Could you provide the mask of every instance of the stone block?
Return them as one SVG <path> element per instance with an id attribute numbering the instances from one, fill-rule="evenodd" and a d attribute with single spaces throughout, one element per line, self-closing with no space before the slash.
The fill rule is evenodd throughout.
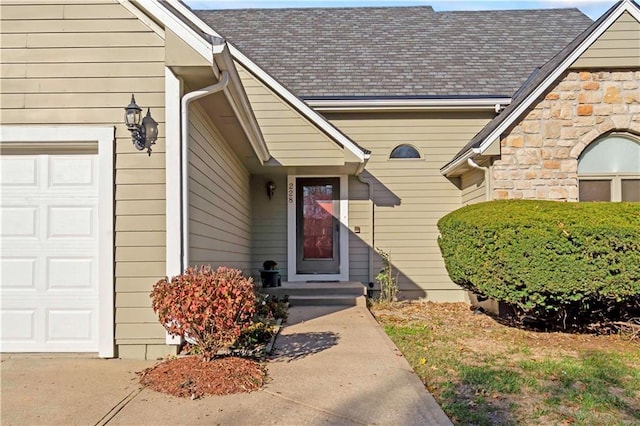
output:
<path id="1" fill-rule="evenodd" d="M 567 147 L 564 147 L 560 148 L 556 148 L 554 151 L 554 157 L 558 159 L 564 159 L 569 158 L 570 151 L 569 150 Z"/>
<path id="2" fill-rule="evenodd" d="M 574 109 L 572 104 L 568 103 L 564 103 L 561 108 L 560 111 L 559 118 L 569 123 L 569 124 L 562 123 L 564 124 L 562 125 L 570 125 L 571 121 L 570 119 L 573 118 L 573 113 Z"/>
<path id="3" fill-rule="evenodd" d="M 585 90 L 591 91 L 593 90 L 597 90 L 600 88 L 600 84 L 597 82 L 593 81 L 589 81 L 582 84 L 582 89 Z"/>
<path id="4" fill-rule="evenodd" d="M 536 108 L 535 108 L 526 115 L 525 119 L 528 120 L 534 120 L 541 119 L 542 117 L 542 109 Z"/>
<path id="5" fill-rule="evenodd" d="M 538 150 L 532 149 L 521 149 L 516 154 L 517 163 L 521 165 L 530 165 L 539 164 L 540 159 Z"/>
<path id="6" fill-rule="evenodd" d="M 597 116 L 608 116 L 612 114 L 613 110 L 612 105 L 603 104 L 601 105 L 597 105 L 593 106 L 593 114 Z"/>
<path id="7" fill-rule="evenodd" d="M 513 189 L 514 187 L 514 182 L 509 180 L 497 180 L 493 183 L 495 188 L 506 189 Z"/>
<path id="8" fill-rule="evenodd" d="M 546 187 L 539 187 L 541 188 L 537 188 L 535 192 L 535 198 L 545 200 L 549 198 L 549 189 Z"/>
<path id="9" fill-rule="evenodd" d="M 550 121 L 543 122 L 543 133 L 546 138 L 556 138 L 560 137 L 562 125 L 561 121 L 555 120 Z"/>
<path id="10" fill-rule="evenodd" d="M 568 191 L 564 188 L 560 187 L 552 187 L 554 188 L 550 188 L 548 193 L 549 199 L 556 200 L 558 200 L 567 199 L 568 195 Z"/>
<path id="11" fill-rule="evenodd" d="M 528 180 L 535 179 L 538 177 L 538 172 L 533 170 L 525 170 L 524 174 L 524 178 Z"/>
<path id="12" fill-rule="evenodd" d="M 520 180 L 522 181 L 516 181 L 515 184 L 515 189 L 518 190 L 524 190 L 531 189 L 531 182 L 529 181 L 524 181 Z"/>
<path id="13" fill-rule="evenodd" d="M 526 134 L 524 137 L 524 143 L 526 147 L 541 147 L 543 143 L 543 140 L 542 135 L 538 134 Z"/>
<path id="14" fill-rule="evenodd" d="M 542 148 L 541 151 L 541 157 L 544 161 L 545 160 L 553 158 L 553 149 L 547 148 Z"/>
<path id="15" fill-rule="evenodd" d="M 603 98 L 603 95 L 601 91 L 583 91 L 578 94 L 578 102 L 582 104 L 593 104 L 602 102 Z M 598 83 L 593 82 L 597 85 Z"/>
<path id="16" fill-rule="evenodd" d="M 539 121 L 529 120 L 524 120 L 520 125 L 520 127 L 523 133 L 528 134 L 535 133 L 539 133 L 540 129 L 540 125 Z"/>
<path id="17" fill-rule="evenodd" d="M 584 71 L 579 73 L 579 79 L 582 81 L 586 81 L 591 80 L 592 76 L 592 74 L 591 73 L 587 71 Z"/>
<path id="18" fill-rule="evenodd" d="M 633 72 L 613 72 L 611 75 L 612 80 L 617 81 L 628 81 L 633 80 Z"/>
<path id="19" fill-rule="evenodd" d="M 578 116 L 591 116 L 593 112 L 593 105 L 588 105 L 582 104 L 577 106 L 577 112 Z"/>
<path id="20" fill-rule="evenodd" d="M 555 160 L 544 160 L 543 164 L 545 169 L 560 169 L 561 161 L 557 160 L 553 159 Z"/>
<path id="21" fill-rule="evenodd" d="M 570 91 L 563 91 L 565 92 L 560 92 L 560 99 L 563 100 L 575 100 L 577 97 L 576 92 Z"/>
<path id="22" fill-rule="evenodd" d="M 559 93 L 555 92 L 550 92 L 545 96 L 545 100 L 558 100 L 560 97 Z"/>
<path id="23" fill-rule="evenodd" d="M 557 87 L 557 90 L 564 91 L 579 91 L 581 88 L 581 83 L 577 81 L 570 81 L 564 80 L 559 83 Z"/>
<path id="24" fill-rule="evenodd" d="M 640 86 L 638 82 L 639 81 L 633 80 L 631 81 L 624 81 L 622 87 L 625 90 L 635 90 L 639 88 Z"/>
<path id="25" fill-rule="evenodd" d="M 574 121 L 574 126 L 582 127 L 586 127 L 591 126 L 595 123 L 595 119 L 591 116 L 585 116 L 581 117 L 576 117 Z"/>
<path id="26" fill-rule="evenodd" d="M 571 149 L 570 153 L 570 157 L 576 159 L 578 158 L 587 145 L 587 144 L 583 142 L 579 142 Z M 572 170 L 567 170 L 563 168 L 564 171 L 570 171 Z M 576 171 L 577 169 L 577 162 L 576 164 Z"/>
<path id="27" fill-rule="evenodd" d="M 501 190 L 497 190 L 493 193 L 495 194 L 495 199 L 502 200 L 508 199 L 509 197 L 509 191 Z"/>
<path id="28" fill-rule="evenodd" d="M 510 147 L 521 148 L 524 146 L 524 139 L 522 135 L 510 135 L 505 139 L 506 145 L 506 146 Z"/>
<path id="29" fill-rule="evenodd" d="M 609 86 L 605 88 L 604 98 L 604 102 L 610 104 L 618 104 L 622 102 L 622 98 L 620 90 L 621 89 L 617 86 Z"/>

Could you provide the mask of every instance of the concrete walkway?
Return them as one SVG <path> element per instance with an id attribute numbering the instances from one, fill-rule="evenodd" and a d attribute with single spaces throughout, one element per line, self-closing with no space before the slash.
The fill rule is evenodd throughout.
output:
<path id="1" fill-rule="evenodd" d="M 263 389 L 254 393 L 217 397 L 210 396 L 196 401 L 172 397 L 139 387 L 135 373 L 154 364 L 149 361 L 117 360 L 103 360 L 81 356 L 3 355 L 1 366 L 1 425 L 79 424 L 84 425 L 174 425 L 179 424 L 202 425 L 369 425 L 447 425 L 451 423 L 365 307 L 291 307 L 288 324 L 276 341 L 276 350 L 268 365 L 271 382 Z"/>

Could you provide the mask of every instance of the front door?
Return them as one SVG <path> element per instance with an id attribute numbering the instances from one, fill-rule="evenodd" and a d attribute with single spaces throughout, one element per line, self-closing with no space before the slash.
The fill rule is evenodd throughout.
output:
<path id="1" fill-rule="evenodd" d="M 325 178 L 321 177 L 315 178 L 296 178 L 296 270 L 297 274 L 339 274 L 340 268 L 340 179 L 336 177 Z"/>

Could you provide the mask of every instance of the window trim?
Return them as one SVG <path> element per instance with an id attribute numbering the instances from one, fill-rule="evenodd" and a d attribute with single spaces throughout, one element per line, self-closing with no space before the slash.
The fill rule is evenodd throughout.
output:
<path id="1" fill-rule="evenodd" d="M 588 180 L 611 180 L 611 198 L 610 202 L 622 202 L 622 180 L 630 179 L 631 180 L 640 179 L 640 174 L 632 173 L 610 173 L 606 174 L 602 173 L 585 173 L 587 174 L 578 175 L 578 189 L 581 181 Z M 581 201 L 578 197 L 579 203 Z"/>
<path id="2" fill-rule="evenodd" d="M 394 146 L 389 153 L 388 160 L 395 161 L 408 161 L 425 160 L 424 156 L 421 151 L 418 147 L 412 144 L 408 143 L 401 143 Z M 397 149 L 406 146 L 413 148 L 417 152 L 419 156 L 418 158 L 404 157 L 392 157 L 393 152 Z"/>

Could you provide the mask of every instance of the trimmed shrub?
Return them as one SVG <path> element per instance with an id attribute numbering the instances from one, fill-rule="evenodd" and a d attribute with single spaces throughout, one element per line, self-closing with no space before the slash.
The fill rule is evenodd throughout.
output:
<path id="1" fill-rule="evenodd" d="M 151 293 L 153 311 L 158 314 L 159 320 L 170 334 L 187 337 L 200 354 L 207 359 L 213 358 L 220 349 L 232 345 L 240 335 L 242 331 L 251 325 L 256 303 L 252 279 L 243 276 L 241 271 L 220 266 L 214 272 L 210 266 L 203 266 L 199 268 L 188 268 L 185 273 L 171 279 L 165 278 L 155 284 Z"/>
<path id="2" fill-rule="evenodd" d="M 640 203 L 566 203 L 550 201 L 507 200 L 487 202 L 468 206 L 455 211 L 442 218 L 438 223 L 441 235 L 438 241 L 451 279 L 457 284 L 477 294 L 512 304 L 528 315 L 546 319 L 560 312 L 566 321 L 568 313 L 579 323 L 597 311 L 601 314 L 613 313 L 626 303 L 638 303 L 640 296 Z"/>

